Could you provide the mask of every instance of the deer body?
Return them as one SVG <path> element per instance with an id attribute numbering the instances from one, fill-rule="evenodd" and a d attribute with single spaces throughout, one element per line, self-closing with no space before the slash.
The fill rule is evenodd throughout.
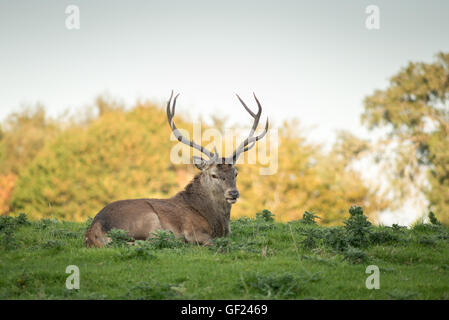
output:
<path id="1" fill-rule="evenodd" d="M 117 201 L 109 204 L 98 212 L 85 234 L 84 242 L 87 247 L 102 247 L 110 241 L 106 234 L 113 229 L 124 229 L 130 237 L 139 240 L 144 240 L 151 236 L 152 232 L 159 230 L 169 230 L 177 237 L 189 242 L 205 245 L 211 245 L 213 238 L 227 236 L 230 232 L 230 214 L 232 205 L 238 200 L 239 193 L 236 187 L 236 181 L 237 171 L 234 165 L 239 155 L 254 146 L 256 141 L 260 139 L 266 134 L 268 127 L 268 120 L 264 131 L 261 135 L 254 137 L 253 135 L 258 123 L 261 112 L 261 107 L 258 100 L 259 111 L 256 115 L 250 111 L 239 97 L 239 99 L 247 111 L 252 115 L 255 120 L 249 136 L 236 150 L 231 158 L 219 158 L 217 150 L 213 153 L 196 144 L 192 141 L 188 141 L 180 134 L 173 121 L 177 95 L 171 107 L 172 96 L 167 105 L 167 116 L 173 132 L 179 141 L 199 150 L 208 156 L 210 160 L 194 157 L 195 166 L 201 170 L 185 188 L 170 199 L 134 199 Z"/>
<path id="2" fill-rule="evenodd" d="M 170 199 L 137 199 L 116 201 L 103 208 L 95 217 L 85 236 L 85 245 L 99 247 L 104 246 L 110 240 L 105 236 L 112 228 L 126 230 L 129 236 L 137 240 L 146 240 L 155 230 L 169 230 L 177 237 L 189 242 L 194 242 L 205 245 L 211 244 L 211 239 L 228 235 L 230 231 L 229 227 L 231 206 L 224 198 L 220 201 L 212 191 L 201 183 L 206 180 L 203 172 L 196 176 L 183 190 Z"/>

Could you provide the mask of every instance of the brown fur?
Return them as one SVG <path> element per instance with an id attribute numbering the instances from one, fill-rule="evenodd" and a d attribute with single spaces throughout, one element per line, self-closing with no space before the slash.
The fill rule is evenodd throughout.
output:
<path id="1" fill-rule="evenodd" d="M 106 235 L 112 228 L 125 230 L 130 237 L 139 240 L 147 239 L 151 232 L 158 230 L 168 230 L 173 232 L 175 236 L 186 241 L 210 246 L 213 238 L 227 236 L 230 232 L 230 213 L 232 205 L 238 198 L 238 192 L 236 188 L 236 170 L 232 164 L 221 164 L 215 163 L 206 165 L 203 163 L 196 166 L 203 171 L 196 175 L 183 191 L 168 199 L 138 199 L 117 201 L 109 204 L 98 213 L 93 220 L 91 225 L 85 234 L 85 245 L 89 247 L 103 247 L 108 241 Z"/>

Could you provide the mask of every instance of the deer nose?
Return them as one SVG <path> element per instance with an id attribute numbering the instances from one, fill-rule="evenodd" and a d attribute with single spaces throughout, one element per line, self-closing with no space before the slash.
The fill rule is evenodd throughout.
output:
<path id="1" fill-rule="evenodd" d="M 230 190 L 227 192 L 229 196 L 229 197 L 233 198 L 237 198 L 239 197 L 239 193 L 238 190 L 234 189 L 235 190 Z"/>

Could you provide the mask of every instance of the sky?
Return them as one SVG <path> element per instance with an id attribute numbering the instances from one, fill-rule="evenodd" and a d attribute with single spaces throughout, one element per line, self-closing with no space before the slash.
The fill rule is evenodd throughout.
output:
<path id="1" fill-rule="evenodd" d="M 97 95 L 106 93 L 132 107 L 137 99 L 150 99 L 157 102 L 166 102 L 172 89 L 180 93 L 178 109 L 196 118 L 200 115 L 207 119 L 211 115 L 228 116 L 229 123 L 249 124 L 250 119 L 235 97 L 235 92 L 255 108 L 252 92 L 256 93 L 274 126 L 280 126 L 283 120 L 296 118 L 304 125 L 306 134 L 311 141 L 328 142 L 334 138 L 336 130 L 347 129 L 362 137 L 370 137 L 370 133 L 360 123 L 364 97 L 388 85 L 388 79 L 411 61 L 431 62 L 438 51 L 449 52 L 449 0 L 418 1 L 414 0 L 381 1 L 377 0 L 316 1 L 234 0 L 221 1 L 207 0 L 173 1 L 132 0 L 126 1 L 106 0 L 45 0 L 0 0 L 0 121 L 23 105 L 43 104 L 51 115 L 59 115 L 68 109 L 73 115 L 92 102 Z M 80 12 L 80 30 L 70 30 L 66 28 L 67 5 L 77 5 Z M 380 29 L 368 30 L 365 25 L 368 15 L 365 10 L 370 5 L 377 5 L 380 11 Z"/>
<path id="2" fill-rule="evenodd" d="M 436 52 L 449 50 L 449 1 L 297 1 L 210 1 L 166 1 L 122 1 L 0 0 L 0 120 L 23 105 L 31 105 L 39 101 L 53 114 L 62 114 L 67 107 L 73 113 L 92 102 L 98 94 L 107 93 L 131 106 L 138 98 L 164 102 L 172 89 L 180 93 L 179 108 L 195 117 L 216 114 L 229 117 L 229 121 L 245 124 L 250 120 L 233 94 L 237 93 L 254 106 L 251 94 L 255 91 L 263 105 L 265 114 L 279 126 L 284 119 L 298 118 L 310 131 L 306 132 L 319 141 L 328 140 L 339 129 L 348 129 L 360 135 L 368 135 L 359 120 L 363 109 L 362 99 L 378 88 L 386 88 L 389 78 L 409 61 L 432 61 Z M 365 27 L 366 7 L 373 4 L 380 8 L 380 30 L 370 30 Z M 80 12 L 80 30 L 66 29 L 67 5 L 78 5 Z"/>

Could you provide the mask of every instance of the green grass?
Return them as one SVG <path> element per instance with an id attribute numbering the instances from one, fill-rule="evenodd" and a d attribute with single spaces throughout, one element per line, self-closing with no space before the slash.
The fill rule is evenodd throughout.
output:
<path id="1" fill-rule="evenodd" d="M 242 218 L 231 222 L 232 235 L 227 238 L 216 239 L 214 247 L 209 248 L 180 242 L 167 232 L 159 232 L 153 240 L 138 241 L 134 246 L 127 245 L 120 231 L 114 230 L 111 234 L 114 240 L 108 248 L 88 249 L 83 246 L 83 236 L 88 224 L 52 220 L 28 221 L 24 214 L 16 218 L 0 216 L 0 299 L 449 299 L 449 229 L 436 223 L 416 225 L 412 228 L 371 226 L 359 208 L 351 208 L 351 216 L 342 227 L 322 227 L 316 224 L 314 215 L 306 212 L 303 219 L 286 223 L 275 223 L 267 209 L 254 219 Z M 67 276 L 65 272 L 67 265 L 77 265 L 80 270 L 80 290 L 68 290 L 65 286 Z M 380 269 L 380 290 L 370 290 L 365 287 L 367 265 L 377 265 Z"/>

